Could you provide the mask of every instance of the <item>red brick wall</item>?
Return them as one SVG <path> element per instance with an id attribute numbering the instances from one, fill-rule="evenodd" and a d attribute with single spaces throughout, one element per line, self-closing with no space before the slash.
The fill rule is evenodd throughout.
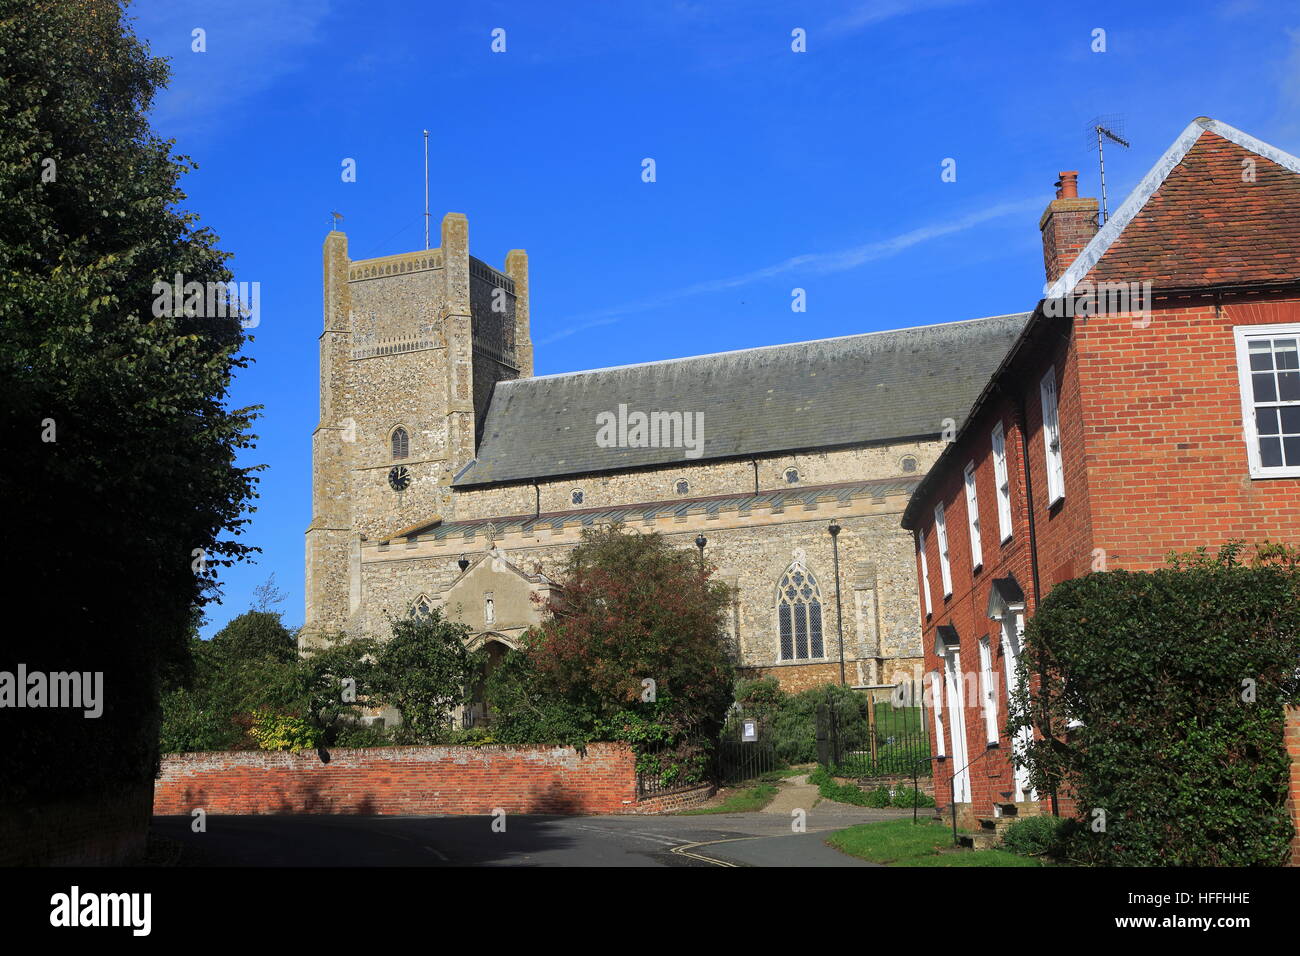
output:
<path id="1" fill-rule="evenodd" d="M 700 806 L 715 794 L 716 790 L 713 784 L 706 784 L 688 789 L 666 794 L 645 797 L 635 805 L 635 812 L 639 814 L 652 814 L 669 813 Z"/>
<path id="2" fill-rule="evenodd" d="M 933 612 L 928 618 L 921 603 L 922 635 L 926 673 L 943 672 L 942 661 L 935 653 L 935 628 L 951 624 L 959 634 L 961 663 L 972 690 L 963 713 L 969 758 L 976 761 L 970 768 L 972 807 L 977 815 L 991 815 L 993 804 L 1005 802 L 1004 793 L 1014 788 L 1009 746 L 1004 740 L 1000 748 L 988 753 L 984 715 L 978 700 L 979 639 L 988 636 L 997 688 L 997 726 L 1000 732 L 1006 721 L 1005 668 L 999 625 L 986 616 L 991 580 L 1014 575 L 1028 596 L 1031 589 L 1028 559 L 1027 499 L 1023 491 L 1023 449 L 1013 401 L 992 402 L 963 437 L 951 465 L 918 519 L 925 533 Z M 1004 543 L 1000 542 L 995 478 L 991 447 L 991 432 L 999 420 L 1003 425 L 1011 490 L 1012 537 Z M 952 765 L 954 715 L 945 696 L 942 705 L 948 758 L 934 762 L 934 797 L 941 808 L 951 801 L 950 773 L 960 769 Z M 983 563 L 979 571 L 973 568 L 964 482 L 964 467 L 974 462 Z M 953 595 L 944 597 L 932 505 L 943 501 L 948 532 Z M 933 701 L 927 701 L 928 732 L 933 736 Z"/>
<path id="3" fill-rule="evenodd" d="M 147 784 L 132 790 L 116 794 L 103 794 L 37 807 L 0 809 L 0 866 L 80 866 L 119 865 L 130 862 L 145 851 L 153 789 Z"/>
<path id="4" fill-rule="evenodd" d="M 1213 550 L 1234 537 L 1252 544 L 1266 538 L 1300 545 L 1300 478 L 1250 479 L 1244 438 L 1233 326 L 1300 323 L 1300 299 L 1258 296 L 1227 302 L 1218 310 L 1211 301 L 1176 301 L 1154 311 L 1146 328 L 1134 328 L 1130 317 L 1104 315 L 1076 325 L 1094 529 L 1092 546 L 1106 550 L 1109 568 L 1151 569 L 1165 566 L 1165 554 L 1204 545 Z"/>
<path id="5" fill-rule="evenodd" d="M 584 814 L 621 812 L 636 809 L 635 757 L 626 744 L 594 743 L 582 754 L 570 747 L 392 747 L 330 750 L 327 764 L 313 750 L 296 753 L 245 752 L 195 753 L 165 756 L 155 789 L 154 814 L 183 815 L 198 807 L 215 814 L 334 813 L 391 815 L 488 814 L 498 807 L 510 813 Z"/>

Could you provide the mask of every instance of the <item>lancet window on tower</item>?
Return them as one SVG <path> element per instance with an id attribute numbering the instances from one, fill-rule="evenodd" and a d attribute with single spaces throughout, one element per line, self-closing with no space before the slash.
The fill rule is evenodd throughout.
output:
<path id="1" fill-rule="evenodd" d="M 408 458 L 409 454 L 409 437 L 407 431 L 401 427 L 397 427 L 392 433 L 391 440 L 392 458 L 395 460 Z"/>

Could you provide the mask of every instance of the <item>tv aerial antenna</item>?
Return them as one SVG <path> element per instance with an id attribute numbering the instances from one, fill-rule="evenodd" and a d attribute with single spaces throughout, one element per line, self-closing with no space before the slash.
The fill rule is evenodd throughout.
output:
<path id="1" fill-rule="evenodd" d="M 1099 163 L 1102 205 L 1101 226 L 1108 220 L 1108 201 L 1105 177 L 1104 156 L 1104 142 L 1108 140 L 1125 148 L 1130 148 L 1130 143 L 1123 137 L 1124 127 L 1123 116 L 1113 114 L 1094 118 L 1089 125 L 1087 132 L 1088 149 L 1096 148 L 1099 155 Z"/>

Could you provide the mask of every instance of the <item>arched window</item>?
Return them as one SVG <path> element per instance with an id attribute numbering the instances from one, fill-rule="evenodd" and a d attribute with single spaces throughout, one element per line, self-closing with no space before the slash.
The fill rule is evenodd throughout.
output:
<path id="1" fill-rule="evenodd" d="M 394 460 L 407 458 L 409 455 L 409 439 L 407 431 L 403 427 L 398 427 L 392 433 L 391 440 L 392 456 Z"/>
<path id="2" fill-rule="evenodd" d="M 413 604 L 411 608 L 411 615 L 418 618 L 429 618 L 432 614 L 433 602 L 425 595 L 421 595 Z"/>
<path id="3" fill-rule="evenodd" d="M 802 560 L 797 559 L 784 573 L 777 587 L 776 601 L 780 644 L 780 660 L 820 659 L 825 656 L 823 636 L 821 595 L 815 576 L 807 570 Z"/>

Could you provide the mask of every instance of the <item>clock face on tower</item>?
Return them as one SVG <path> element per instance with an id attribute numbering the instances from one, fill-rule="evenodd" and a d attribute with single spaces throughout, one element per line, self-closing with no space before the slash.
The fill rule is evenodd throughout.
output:
<path id="1" fill-rule="evenodd" d="M 407 466 L 399 466 L 392 467 L 388 475 L 388 481 L 393 490 L 399 492 L 406 490 L 412 480 Z"/>

